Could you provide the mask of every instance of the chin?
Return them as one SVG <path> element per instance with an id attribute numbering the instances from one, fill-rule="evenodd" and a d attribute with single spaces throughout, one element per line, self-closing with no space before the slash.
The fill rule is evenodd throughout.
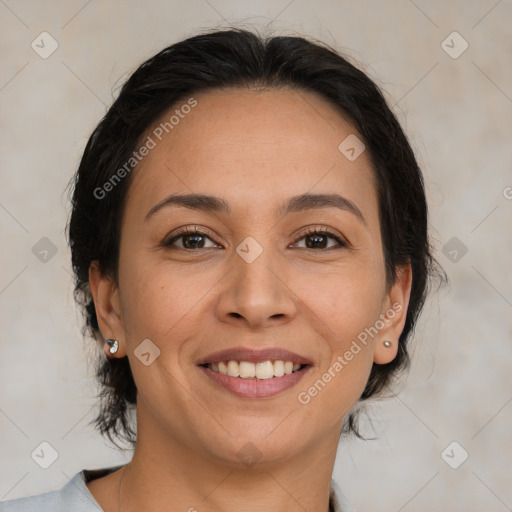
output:
<path id="1" fill-rule="evenodd" d="M 262 470 L 267 464 L 271 464 L 297 456 L 305 449 L 308 444 L 303 432 L 308 430 L 302 425 L 300 429 L 291 428 L 282 418 L 274 418 L 272 422 L 253 421 L 250 428 L 247 424 L 251 421 L 250 417 L 244 422 L 239 430 L 233 428 L 227 433 L 221 429 L 221 438 L 209 439 L 212 455 L 218 459 L 223 460 L 228 466 L 243 467 L 257 467 Z"/>

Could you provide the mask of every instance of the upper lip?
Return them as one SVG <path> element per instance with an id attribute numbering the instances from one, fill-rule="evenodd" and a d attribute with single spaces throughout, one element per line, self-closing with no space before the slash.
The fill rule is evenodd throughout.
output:
<path id="1" fill-rule="evenodd" d="M 244 361 L 256 363 L 270 360 L 274 361 L 277 360 L 290 361 L 296 364 L 312 364 L 311 360 L 298 354 L 282 348 L 276 348 L 254 349 L 243 347 L 236 347 L 236 348 L 221 350 L 210 354 L 198 360 L 195 364 L 199 365 L 216 362 L 233 360 L 238 361 Z"/>

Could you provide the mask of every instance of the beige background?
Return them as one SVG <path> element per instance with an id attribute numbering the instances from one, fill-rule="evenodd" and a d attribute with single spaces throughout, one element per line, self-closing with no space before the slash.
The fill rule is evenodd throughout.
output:
<path id="1" fill-rule="evenodd" d="M 123 463 L 129 458 L 110 447 L 91 426 L 96 389 L 79 331 L 80 319 L 73 304 L 69 254 L 64 229 L 69 208 L 65 190 L 91 132 L 112 101 L 120 84 L 142 61 L 169 44 L 204 29 L 242 21 L 249 27 L 271 24 L 278 33 L 301 32 L 323 40 L 361 61 L 362 67 L 380 84 L 412 141 L 425 175 L 437 254 L 452 283 L 430 301 L 415 334 L 413 368 L 399 396 L 377 404 L 370 410 L 378 441 L 344 441 L 340 445 L 334 476 L 358 511 L 512 511 L 511 461 L 512 387 L 512 273 L 510 269 L 512 246 L 510 223 L 512 212 L 512 4 L 511 0 L 453 1 L 396 0 L 334 1 L 281 0 L 256 2 L 221 0 L 118 2 L 95 0 L 26 1 L 2 0 L 0 5 L 1 56 L 0 101 L 1 152 L 0 223 L 2 232 L 0 275 L 1 340 L 0 409 L 0 499 L 10 499 L 62 487 L 76 471 Z M 51 444 L 59 456 L 48 469 L 41 469 L 30 456 L 43 440 Z M 48 31 L 60 46 L 45 60 L 30 45 L 42 31 Z M 456 30 L 470 46 L 457 59 L 447 55 L 441 43 Z M 31 250 L 43 236 L 55 244 L 58 253 L 43 263 Z M 453 246 L 444 247 L 454 236 L 468 249 L 466 255 L 454 262 Z M 455 470 L 446 463 L 459 461 L 464 448 L 470 457 Z M 453 440 L 460 444 L 443 459 L 441 453 Z M 464 41 L 447 39 L 454 53 Z"/>

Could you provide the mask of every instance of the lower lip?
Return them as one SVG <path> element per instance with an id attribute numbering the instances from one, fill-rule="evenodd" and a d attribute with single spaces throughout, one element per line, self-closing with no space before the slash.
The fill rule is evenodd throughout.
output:
<path id="1" fill-rule="evenodd" d="M 270 379 L 245 379 L 238 377 L 233 377 L 213 371 L 205 367 L 199 366 L 198 368 L 214 382 L 237 396 L 247 398 L 261 398 L 274 396 L 292 387 L 300 381 L 304 375 L 312 366 L 306 366 L 302 369 L 296 372 L 280 377 L 274 377 Z"/>

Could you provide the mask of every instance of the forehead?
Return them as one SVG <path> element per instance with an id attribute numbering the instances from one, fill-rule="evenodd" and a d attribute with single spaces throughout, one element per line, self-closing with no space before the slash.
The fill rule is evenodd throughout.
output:
<path id="1" fill-rule="evenodd" d="M 357 136 L 355 129 L 331 104 L 316 94 L 286 88 L 280 89 L 233 90 L 216 90 L 194 95 L 197 104 L 192 108 L 180 109 L 187 103 L 188 97 L 167 112 L 146 132 L 145 137 L 151 137 L 155 145 L 138 165 L 134 173 L 129 195 L 138 195 L 139 202 L 149 208 L 172 192 L 193 193 L 205 193 L 223 198 L 241 209 L 260 208 L 263 203 L 270 207 L 270 202 L 281 203 L 288 197 L 305 193 L 341 193 L 358 203 L 363 210 L 376 200 L 370 159 L 365 150 L 357 159 L 351 161 L 339 149 L 340 144 L 349 137 Z"/>

